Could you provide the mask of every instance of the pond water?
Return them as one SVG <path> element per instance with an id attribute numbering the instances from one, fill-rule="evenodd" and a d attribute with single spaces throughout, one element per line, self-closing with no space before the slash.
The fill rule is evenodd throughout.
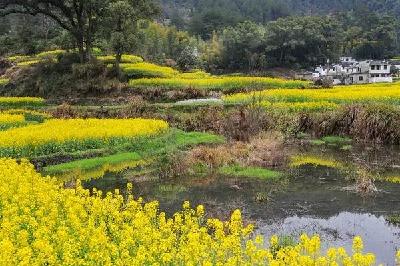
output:
<path id="1" fill-rule="evenodd" d="M 386 265 L 395 265 L 394 258 L 396 250 L 400 249 L 400 226 L 387 222 L 387 217 L 400 215 L 400 184 L 384 182 L 375 182 L 378 192 L 371 196 L 363 196 L 349 189 L 355 184 L 349 178 L 350 172 L 339 168 L 344 166 L 351 169 L 357 165 L 383 176 L 400 176 L 400 149 L 396 147 L 379 147 L 375 148 L 355 147 L 347 151 L 338 148 L 318 147 L 294 148 L 298 157 L 323 159 L 335 162 L 339 167 L 329 167 L 325 164 L 306 164 L 293 168 L 286 167 L 285 178 L 277 183 L 248 178 L 233 178 L 211 175 L 207 177 L 162 180 L 145 178 L 140 179 L 131 176 L 129 169 L 118 173 L 108 173 L 102 178 L 83 182 L 83 186 L 87 188 L 95 187 L 104 191 L 111 191 L 117 188 L 123 190 L 128 182 L 132 182 L 134 186 L 135 196 L 142 196 L 146 201 L 159 200 L 160 208 L 170 213 L 180 210 L 183 200 L 189 200 L 193 205 L 204 204 L 208 215 L 223 219 L 227 219 L 233 209 L 241 209 L 246 222 L 255 223 L 258 232 L 268 237 L 274 234 L 290 236 L 297 240 L 301 233 L 320 234 L 323 240 L 323 245 L 336 246 L 345 246 L 350 252 L 352 238 L 358 234 L 364 239 L 365 251 L 377 253 L 377 261 Z"/>

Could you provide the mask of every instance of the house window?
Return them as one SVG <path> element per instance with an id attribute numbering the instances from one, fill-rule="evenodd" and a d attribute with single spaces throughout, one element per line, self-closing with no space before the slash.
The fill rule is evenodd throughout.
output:
<path id="1" fill-rule="evenodd" d="M 363 76 L 359 76 L 359 81 L 363 81 L 364 80 Z"/>
<path id="2" fill-rule="evenodd" d="M 384 70 L 387 70 L 388 68 L 388 66 L 386 65 L 384 65 Z"/>
<path id="3" fill-rule="evenodd" d="M 371 65 L 371 70 L 375 70 L 375 65 Z"/>
<path id="4" fill-rule="evenodd" d="M 381 70 L 381 67 L 382 66 L 378 65 L 376 66 L 377 70 Z"/>

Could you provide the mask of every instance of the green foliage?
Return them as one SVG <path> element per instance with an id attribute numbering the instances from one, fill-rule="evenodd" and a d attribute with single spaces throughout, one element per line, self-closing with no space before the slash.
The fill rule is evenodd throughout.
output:
<path id="1" fill-rule="evenodd" d="M 266 44 L 265 45 L 268 57 L 273 65 L 286 65 L 295 63 L 302 65 L 314 65 L 320 63 L 324 63 L 326 59 L 335 60 L 340 56 L 341 38 L 341 27 L 339 23 L 335 18 L 329 17 L 307 17 L 295 17 L 283 18 L 267 24 Z"/>
<path id="2" fill-rule="evenodd" d="M 192 37 L 186 32 L 175 29 L 177 28 L 163 26 L 156 23 L 146 23 L 142 22 L 139 27 L 135 35 L 134 48 L 132 48 L 146 59 L 150 61 L 162 64 L 167 62 L 171 66 L 176 66 L 180 67 L 184 70 L 200 67 L 199 57 L 197 50 L 198 50 L 199 42 L 196 38 Z"/>
<path id="3" fill-rule="evenodd" d="M 222 56 L 222 65 L 229 69 L 241 69 L 248 70 L 261 69 L 265 68 L 267 61 L 265 53 L 265 44 L 266 30 L 263 26 L 250 22 L 243 22 L 234 27 L 229 27 L 223 30 L 221 37 L 224 46 Z"/>
<path id="4" fill-rule="evenodd" d="M 236 165 L 232 165 L 234 166 L 229 166 L 221 167 L 218 172 L 221 174 L 230 176 L 239 177 L 245 177 L 256 178 L 264 180 L 276 180 L 283 176 L 281 172 L 275 171 L 263 168 L 257 167 L 244 167 Z"/>

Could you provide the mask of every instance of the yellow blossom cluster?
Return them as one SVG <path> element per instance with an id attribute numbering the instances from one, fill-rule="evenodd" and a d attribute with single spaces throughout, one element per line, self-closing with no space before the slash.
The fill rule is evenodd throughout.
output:
<path id="1" fill-rule="evenodd" d="M 3 110 L 2 114 L 21 115 L 25 116 L 25 120 L 27 116 L 30 117 L 36 116 L 39 117 L 43 117 L 43 119 L 49 119 L 53 117 L 49 114 L 45 112 L 37 111 L 33 110 L 21 109 L 9 109 L 4 111 Z"/>
<path id="2" fill-rule="evenodd" d="M 66 145 L 76 150 L 80 148 L 100 148 L 100 145 L 108 144 L 113 145 L 112 141 L 126 140 L 128 138 L 132 138 L 157 134 L 168 128 L 167 122 L 161 120 L 145 119 L 51 119 L 40 124 L 30 125 L 25 127 L 15 128 L 5 131 L 0 132 L 0 153 L 4 156 L 27 156 L 44 152 L 58 152 Z"/>
<path id="3" fill-rule="evenodd" d="M 130 77 L 144 77 L 148 78 L 155 77 L 160 77 L 164 78 L 167 77 L 171 77 L 178 74 L 179 72 L 171 67 L 163 66 L 158 65 L 146 62 L 142 62 L 138 63 L 125 63 L 120 65 L 123 72 Z"/>
<path id="4" fill-rule="evenodd" d="M 392 183 L 399 183 L 400 185 L 400 176 L 387 176 L 389 177 L 386 177 L 382 180 Z"/>
<path id="5" fill-rule="evenodd" d="M 298 155 L 297 155 L 291 158 L 291 161 L 289 165 L 291 167 L 298 167 L 306 165 L 319 166 L 327 167 L 331 168 L 344 169 L 345 167 L 342 163 L 337 161 L 333 159 L 322 158 L 319 156 Z"/>
<path id="6" fill-rule="evenodd" d="M 239 210 L 234 211 L 229 221 L 224 222 L 217 219 L 206 219 L 204 206 L 191 209 L 189 202 L 183 203 L 183 210 L 170 217 L 159 211 L 157 202 L 144 203 L 141 198 L 135 199 L 132 194 L 132 185 L 128 183 L 126 199 L 117 189 L 114 193 L 104 194 L 100 191 L 94 189 L 92 193 L 82 188 L 78 183 L 76 189 L 67 189 L 60 187 L 55 179 L 41 176 L 28 161 L 22 160 L 19 164 L 16 160 L 1 158 L 0 166 L 0 265 L 161 265 L 314 265 L 346 265 L 369 266 L 375 263 L 374 254 L 364 254 L 362 250 L 363 246 L 361 238 L 355 237 L 352 254 L 348 254 L 343 248 L 331 248 L 326 253 L 321 251 L 319 236 L 310 237 L 302 235 L 299 243 L 293 246 L 281 246 L 278 237 L 271 238 L 270 248 L 266 248 L 261 236 L 252 237 L 254 227 L 243 225 L 241 214 Z"/>
<path id="7" fill-rule="evenodd" d="M 0 130 L 6 130 L 15 127 L 23 126 L 27 124 L 27 123 L 25 120 L 25 116 L 21 114 L 14 114 L 4 113 L 0 113 Z"/>
<path id="8" fill-rule="evenodd" d="M 24 115 L 20 114 L 16 114 L 0 113 L 0 124 L 3 124 L 8 123 L 6 124 L 15 123 L 21 123 L 25 121 L 25 119 Z"/>

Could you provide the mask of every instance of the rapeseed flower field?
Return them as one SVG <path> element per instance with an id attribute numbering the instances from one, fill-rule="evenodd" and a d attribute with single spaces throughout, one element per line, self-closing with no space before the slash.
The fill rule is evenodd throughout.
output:
<path id="1" fill-rule="evenodd" d="M 132 185 L 128 184 L 125 197 L 119 190 L 105 195 L 100 191 L 94 189 L 91 193 L 80 186 L 79 181 L 75 189 L 66 189 L 60 186 L 54 178 L 39 175 L 30 163 L 24 159 L 19 162 L 11 159 L 1 158 L 0 163 L 0 265 L 306 265 L 350 265 L 367 266 L 375 264 L 375 255 L 363 252 L 363 242 L 359 236 L 354 238 L 352 252 L 348 253 L 344 248 L 330 248 L 324 253 L 321 249 L 321 241 L 319 237 L 302 235 L 298 243 L 293 246 L 283 246 L 278 236 L 274 236 L 265 244 L 262 236 L 253 236 L 253 225 L 243 226 L 241 211 L 234 210 L 229 221 L 224 222 L 217 219 L 206 218 L 205 209 L 201 204 L 192 210 L 189 202 L 184 202 L 182 210 L 169 217 L 165 213 L 160 211 L 158 202 L 145 203 L 142 198 L 135 198 L 132 194 Z M 396 259 L 400 259 L 399 252 Z"/>
<path id="2" fill-rule="evenodd" d="M 52 119 L 39 124 L 16 128 L 0 132 L 0 155 L 5 156 L 20 157 L 52 153 L 62 151 L 67 151 L 82 150 L 90 148 L 99 148 L 107 145 L 111 146 L 120 142 L 124 142 L 128 139 L 156 134 L 168 129 L 168 124 L 162 120 L 142 119 L 70 119 L 66 120 L 60 119 Z"/>
<path id="3" fill-rule="evenodd" d="M 152 88 L 156 87 L 166 89 L 184 89 L 188 88 L 203 89 L 211 89 L 225 91 L 249 89 L 281 88 L 299 88 L 308 86 L 308 82 L 293 80 L 286 80 L 277 78 L 257 77 L 233 76 L 213 76 L 201 78 L 188 78 L 184 73 L 182 77 L 178 75 L 176 77 L 168 78 L 150 78 L 134 79 L 130 80 L 129 85 L 135 88 Z"/>
<path id="4" fill-rule="evenodd" d="M 395 83 L 391 84 L 380 84 L 364 85 L 340 86 L 330 89 L 282 89 L 264 90 L 259 92 L 241 93 L 225 96 L 223 100 L 227 103 L 259 103 L 264 106 L 274 108 L 278 108 L 286 107 L 286 109 L 307 110 L 329 110 L 337 108 L 340 104 L 365 103 L 400 105 L 400 84 Z"/>

